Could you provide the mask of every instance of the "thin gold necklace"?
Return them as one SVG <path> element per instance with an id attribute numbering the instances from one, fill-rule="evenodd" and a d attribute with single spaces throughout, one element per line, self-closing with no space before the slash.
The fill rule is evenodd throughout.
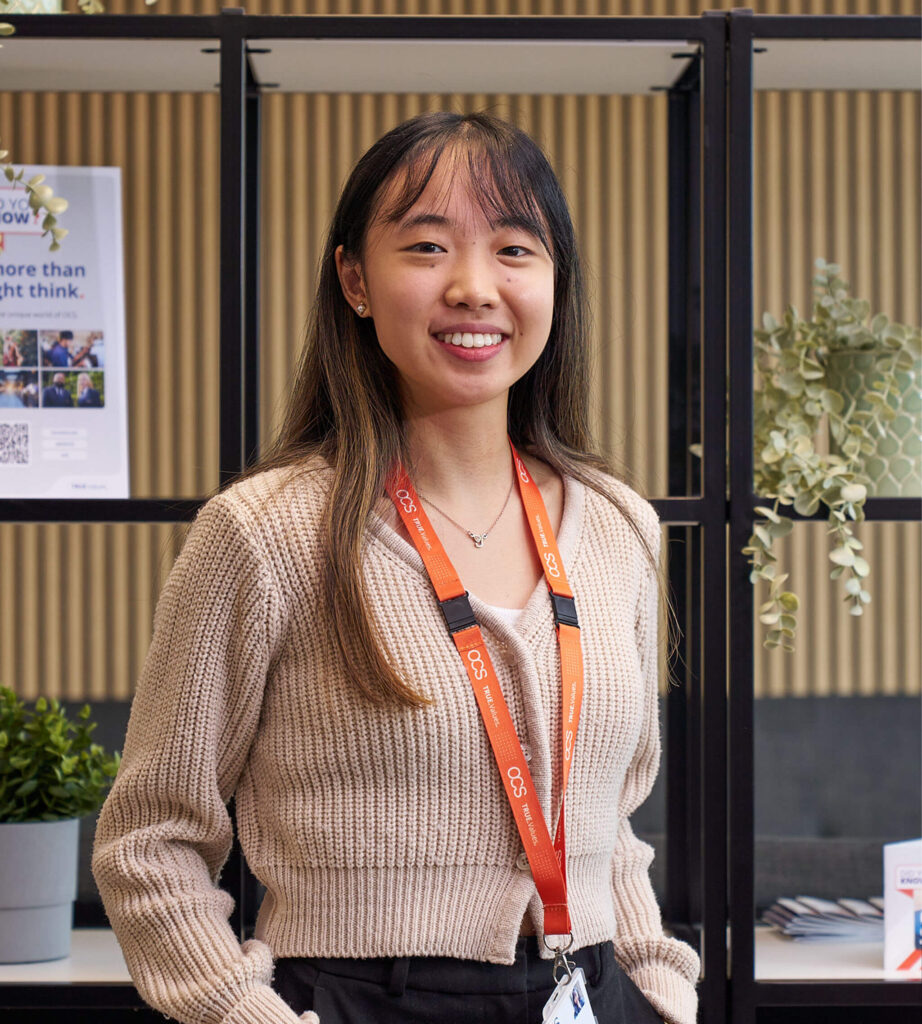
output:
<path id="1" fill-rule="evenodd" d="M 470 537 L 477 548 L 482 548 L 485 540 L 489 534 L 494 528 L 503 514 L 509 502 L 515 481 L 513 476 L 503 506 L 493 522 L 487 530 L 480 534 L 474 533 L 459 523 L 427 497 L 417 490 L 419 497 L 423 499 L 454 525 L 465 533 Z"/>

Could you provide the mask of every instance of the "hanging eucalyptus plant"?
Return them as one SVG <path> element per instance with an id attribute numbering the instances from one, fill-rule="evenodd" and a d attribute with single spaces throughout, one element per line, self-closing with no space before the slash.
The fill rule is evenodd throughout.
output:
<path id="1" fill-rule="evenodd" d="M 920 329 L 893 322 L 881 313 L 870 319 L 870 303 L 848 296 L 849 284 L 839 277 L 840 267 L 818 258 L 812 318 L 804 321 L 790 304 L 780 323 L 769 313 L 763 313 L 763 329 L 754 331 L 754 490 L 773 501 L 772 507 L 759 506 L 754 510 L 761 516 L 743 552 L 749 558 L 751 582 L 766 581 L 770 588 L 769 598 L 759 606 L 759 619 L 768 629 L 762 645 L 792 651 L 799 601 L 795 593 L 783 587 L 790 574 L 779 572 L 773 544 L 792 530 L 794 521 L 779 513 L 779 506 L 791 505 L 801 515 L 812 516 L 823 506 L 827 511 L 832 579 L 842 579 L 850 614 L 860 617 L 871 596 L 865 585 L 870 569 L 851 524 L 863 521 L 869 481 L 864 475 L 861 458 L 872 453 L 895 414 L 888 400 L 899 395 L 896 373 L 911 371 L 922 353 Z M 862 409 L 831 386 L 827 376 L 830 357 L 841 351 L 875 351 L 877 377 L 862 397 Z M 816 445 L 824 418 L 839 450 L 835 453 L 819 452 Z"/>

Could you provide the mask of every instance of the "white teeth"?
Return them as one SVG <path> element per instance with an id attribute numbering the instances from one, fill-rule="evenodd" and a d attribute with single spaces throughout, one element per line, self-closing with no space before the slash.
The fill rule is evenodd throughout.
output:
<path id="1" fill-rule="evenodd" d="M 502 341 L 502 334 L 487 334 L 467 332 L 455 332 L 453 333 L 444 333 L 436 335 L 439 340 L 459 347 L 474 348 L 497 345 Z"/>

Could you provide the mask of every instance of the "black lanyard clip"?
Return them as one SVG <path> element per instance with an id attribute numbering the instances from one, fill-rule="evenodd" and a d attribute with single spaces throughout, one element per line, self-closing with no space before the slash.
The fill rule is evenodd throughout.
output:
<path id="1" fill-rule="evenodd" d="M 447 624 L 450 633 L 453 634 L 478 624 L 469 601 L 468 591 L 462 595 L 441 601 L 440 607 Z"/>
<path id="2" fill-rule="evenodd" d="M 573 597 L 568 597 L 556 594 L 549 590 L 554 616 L 555 622 L 558 627 L 563 624 L 579 628 L 579 624 L 576 611 L 575 600 Z"/>

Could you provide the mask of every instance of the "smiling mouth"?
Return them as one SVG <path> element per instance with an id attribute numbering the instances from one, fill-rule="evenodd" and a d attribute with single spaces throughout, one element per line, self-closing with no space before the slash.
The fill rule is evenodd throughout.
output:
<path id="1" fill-rule="evenodd" d="M 454 333 L 440 333 L 435 335 L 439 341 L 458 347 L 471 348 L 479 348 L 497 346 L 503 341 L 503 334 L 493 333 L 484 334 L 482 333 L 456 332 Z"/>

